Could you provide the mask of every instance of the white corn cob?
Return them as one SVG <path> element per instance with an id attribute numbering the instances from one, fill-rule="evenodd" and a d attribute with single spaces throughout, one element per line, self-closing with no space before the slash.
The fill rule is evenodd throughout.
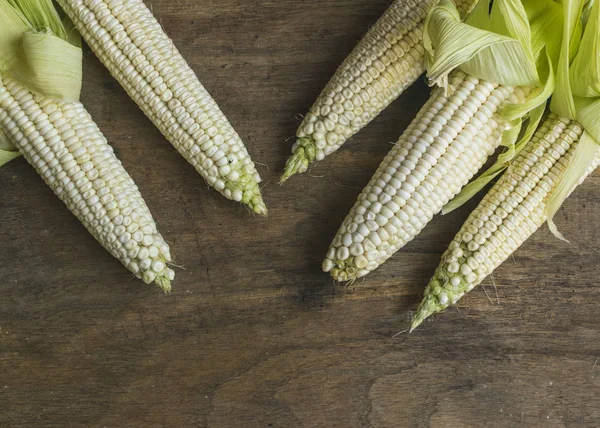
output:
<path id="1" fill-rule="evenodd" d="M 449 96 L 445 96 L 442 90 L 437 89 L 386 157 L 344 221 L 332 243 L 323 264 L 323 270 L 330 273 L 336 281 L 348 281 L 364 276 L 374 270 L 417 235 L 433 217 L 462 189 L 484 164 L 500 144 L 502 134 L 508 125 L 496 112 L 505 103 L 519 103 L 525 101 L 529 88 L 500 86 L 456 71 L 451 76 L 451 87 L 455 89 Z"/>
<path id="2" fill-rule="evenodd" d="M 366 34 L 338 69 L 316 101 L 298 129 L 296 142 L 292 148 L 293 155 L 288 161 L 282 181 L 297 173 L 302 173 L 307 170 L 310 163 L 321 160 L 341 147 L 344 142 L 364 127 L 392 102 L 425 71 L 425 51 L 422 44 L 424 21 L 430 10 L 438 4 L 440 0 L 395 0 L 377 22 Z M 474 6 L 478 0 L 456 0 L 457 7 L 464 17 Z"/>
<path id="3" fill-rule="evenodd" d="M 165 291 L 169 291 L 175 273 L 167 266 L 171 259 L 169 247 L 157 230 L 154 220 L 137 187 L 115 155 L 113 150 L 84 107 L 80 102 L 70 102 L 54 101 L 42 96 L 33 94 L 9 76 L 0 74 L 0 128 L 55 193 L 77 217 L 93 236 L 115 257 L 139 278 L 148 283 L 154 282 Z"/>
<path id="4" fill-rule="evenodd" d="M 426 290 L 424 298 L 413 321 L 412 328 L 416 328 L 427 317 L 445 309 L 479 284 L 524 243 L 546 220 L 546 204 L 549 195 L 555 187 L 568 166 L 584 129 L 576 122 L 551 113 L 525 148 L 475 209 L 451 243 Z M 586 175 L 592 173 L 600 163 L 600 147 Z"/>
<path id="5" fill-rule="evenodd" d="M 208 183 L 229 199 L 247 204 L 254 212 L 263 215 L 268 214 L 259 189 L 260 177 L 242 141 L 214 100 L 203 86 L 170 39 L 142 0 L 58 0 L 59 4 L 75 24 L 82 36 L 114 77 L 185 159 L 192 164 Z"/>

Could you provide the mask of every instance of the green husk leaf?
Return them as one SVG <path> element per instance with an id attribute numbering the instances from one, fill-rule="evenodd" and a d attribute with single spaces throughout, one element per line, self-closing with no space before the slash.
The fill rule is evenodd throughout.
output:
<path id="1" fill-rule="evenodd" d="M 0 0 L 0 34 L 0 45 L 5 45 L 0 51 L 0 58 L 3 58 L 0 68 L 0 72 L 9 74 L 32 91 L 54 99 L 70 101 L 79 99 L 82 80 L 82 53 L 77 33 L 71 28 L 67 29 L 50 0 Z"/>
<path id="2" fill-rule="evenodd" d="M 571 65 L 569 71 L 569 75 L 571 83 L 571 89 L 574 96 L 579 97 L 596 97 L 600 96 L 600 58 L 598 58 L 600 39 L 599 41 L 600 15 L 597 10 L 600 8 L 600 2 L 595 2 L 586 25 L 579 49 L 576 56 Z"/>
<path id="3" fill-rule="evenodd" d="M 524 117 L 535 108 L 541 105 L 545 105 L 555 89 L 556 85 L 556 81 L 554 69 L 552 63 L 552 58 L 543 51 L 536 62 L 543 84 L 534 88 L 531 94 L 524 103 L 518 104 L 508 104 L 502 108 L 501 114 L 503 118 L 511 121 Z"/>
<path id="4" fill-rule="evenodd" d="M 581 20 L 583 25 L 587 25 L 588 20 L 591 13 L 592 8 L 594 4 L 595 0 L 586 0 L 586 2 L 587 2 L 583 8 Z"/>
<path id="5" fill-rule="evenodd" d="M 486 0 L 484 1 L 478 1 L 476 5 L 473 9 L 470 15 L 464 20 L 465 24 L 472 26 L 478 26 L 478 23 L 486 22 L 489 18 L 490 6 L 490 0 Z"/>
<path id="6" fill-rule="evenodd" d="M 555 71 L 559 61 L 561 50 L 562 33 L 559 29 L 564 18 L 562 6 L 552 0 L 523 0 L 523 4 L 526 10 L 531 30 L 531 44 L 536 60 L 536 66 L 542 85 L 536 87 L 531 95 L 525 103 L 508 105 L 503 110 L 503 117 L 510 121 L 523 116 L 534 108 L 544 104 L 552 94 L 556 87 Z"/>
<path id="7" fill-rule="evenodd" d="M 562 37 L 556 37 L 556 29 L 562 27 L 563 17 L 562 5 L 552 0 L 522 0 L 524 6 L 526 10 L 531 30 L 531 35 L 532 50 L 535 57 L 539 56 L 543 49 L 546 49 L 550 58 L 553 58 L 557 62 L 560 55 Z M 556 62 L 552 67 L 556 67 Z"/>
<path id="8" fill-rule="evenodd" d="M 5 134 L 0 130 L 0 167 L 15 158 L 19 156 L 19 152 L 15 150 L 13 145 Z"/>
<path id="9" fill-rule="evenodd" d="M 563 38 L 561 52 L 556 72 L 557 76 L 557 80 L 555 93 L 553 94 L 550 107 L 552 111 L 561 116 L 573 119 L 576 114 L 571 85 L 569 69 L 573 46 L 573 40 L 577 40 L 577 26 L 579 25 L 581 14 L 584 4 L 584 0 L 569 0 L 564 3 L 563 14 L 564 12 Z"/>
<path id="10" fill-rule="evenodd" d="M 9 139 L 3 132 L 0 128 L 0 150 L 9 150 L 13 147 L 12 144 Z"/>
<path id="11" fill-rule="evenodd" d="M 22 50 L 25 60 L 6 72 L 32 91 L 53 99 L 68 101 L 77 101 L 80 95 L 82 80 L 82 50 L 66 41 L 48 33 L 36 32 L 27 32 L 22 35 Z"/>
<path id="12" fill-rule="evenodd" d="M 51 0 L 6 0 L 11 4 L 14 9 L 19 11 L 25 19 L 29 26 L 39 31 L 46 31 L 53 34 L 62 39 L 66 39 L 66 32 L 59 15 Z"/>
<path id="13" fill-rule="evenodd" d="M 570 163 L 550 196 L 546 206 L 546 213 L 550 230 L 557 238 L 567 241 L 552 221 L 555 215 L 571 192 L 585 177 L 592 162 L 598 154 L 600 139 L 600 72 L 598 58 L 600 54 L 600 2 L 584 4 L 584 0 L 570 0 L 566 5 L 565 32 L 578 25 L 586 26 L 582 32 L 572 31 L 573 37 L 581 37 L 581 41 L 577 45 L 577 50 L 572 50 L 576 43 L 563 42 L 557 79 L 559 83 L 550 108 L 556 113 L 576 121 L 585 129 Z"/>
<path id="14" fill-rule="evenodd" d="M 506 149 L 500 154 L 494 164 L 477 178 L 463 188 L 459 194 L 443 208 L 442 213 L 446 214 L 460 207 L 505 170 L 530 140 L 542 117 L 548 100 L 555 88 L 556 82 L 554 70 L 559 61 L 562 33 L 551 27 L 561 23 L 563 19 L 562 7 L 552 0 L 523 0 L 526 21 L 523 20 L 523 11 L 518 4 L 507 2 L 496 2 L 489 14 L 489 0 L 482 0 L 477 6 L 467 23 L 479 25 L 507 34 L 516 35 L 524 46 L 524 51 L 535 56 L 535 70 L 540 80 L 526 101 L 521 104 L 506 104 L 500 112 L 502 117 L 510 122 L 510 128 L 504 133 L 502 144 Z M 495 9 L 504 16 L 518 17 L 512 20 L 493 19 Z M 529 41 L 522 40 L 529 36 Z"/>
<path id="15" fill-rule="evenodd" d="M 584 128 L 596 141 L 600 142 L 600 99 L 598 97 L 589 99 L 579 98 L 575 98 L 575 103 L 577 111 L 576 119 Z"/>
<path id="16" fill-rule="evenodd" d="M 0 150 L 0 167 L 14 159 L 20 156 L 19 152 L 12 151 L 6 150 Z"/>
<path id="17" fill-rule="evenodd" d="M 531 33 L 526 12 L 519 0 L 495 0 L 491 13 L 486 12 L 489 8 L 489 0 L 481 0 L 465 23 L 461 22 L 459 14 L 452 0 L 442 0 L 439 5 L 430 12 L 425 22 L 424 41 L 426 52 L 427 75 L 431 83 L 447 88 L 448 73 L 457 68 L 470 75 L 500 84 L 514 86 L 538 86 L 539 79 L 531 46 Z"/>
<path id="18" fill-rule="evenodd" d="M 600 116 L 600 108 L 596 98 L 586 99 L 577 97 L 571 89 L 569 81 L 574 82 L 578 76 L 568 76 L 570 60 L 584 60 L 592 56 L 597 60 L 598 52 L 591 49 L 583 57 L 575 55 L 581 46 L 578 40 L 584 33 L 585 21 L 581 19 L 581 0 L 563 0 L 566 9 L 572 9 L 563 15 L 564 29 L 564 39 L 560 44 L 559 58 L 556 58 L 556 46 L 550 46 L 551 42 L 546 43 L 545 51 L 548 56 L 547 65 L 561 73 L 561 96 L 568 104 L 559 106 L 565 111 L 571 110 L 580 124 L 585 120 L 590 128 L 596 130 Z M 590 171 L 590 164 L 600 156 L 599 140 L 586 129 L 577 146 L 571 162 L 547 204 L 548 222 L 553 233 L 563 239 L 552 220 L 554 215 L 564 200 Z M 466 292 L 476 284 L 469 281 L 468 288 L 460 288 L 464 279 L 459 280 L 460 295 L 453 294 L 456 290 L 455 284 L 450 284 L 450 273 L 445 268 L 440 275 L 436 274 L 429 285 L 424 299 L 420 306 L 411 326 L 411 331 L 427 317 L 446 308 L 450 302 L 454 303 Z M 512 152 L 518 152 L 519 144 L 527 144 L 544 112 L 543 104 L 534 109 L 529 116 L 529 121 L 514 149 L 508 148 L 503 155 L 510 157 Z M 546 34 L 555 34 L 562 25 L 546 27 Z M 597 9 L 591 8 L 589 17 L 590 21 L 596 16 Z M 541 9 L 538 3 L 537 10 L 528 15 L 532 19 Z M 437 298 L 443 288 L 444 292 L 444 301 Z M 498 169 L 489 170 L 490 175 L 497 176 Z M 532 24 L 532 34 L 544 34 L 534 29 Z M 524 3 L 543 1 L 541 0 L 523 0 Z M 598 32 L 595 36 L 598 42 Z M 588 25 L 586 30 L 592 27 Z"/>
<path id="19" fill-rule="evenodd" d="M 566 199 L 586 175 L 594 159 L 597 155 L 599 148 L 598 143 L 585 131 L 581 137 L 577 145 L 572 159 L 556 187 L 553 191 L 546 207 L 547 221 L 551 232 L 559 239 L 569 242 L 559 231 L 553 220 L 555 215 L 558 211 Z"/>
<path id="20" fill-rule="evenodd" d="M 52 99 L 66 101 L 75 101 L 79 99 L 82 81 L 82 62 L 81 39 L 68 20 L 62 21 L 51 0 L 0 0 L 0 74 L 11 76 L 31 91 Z M 0 136 L 1 164 L 5 163 L 17 156 L 15 147 L 10 143 L 8 136 L 3 133 Z"/>
<path id="21" fill-rule="evenodd" d="M 14 9 L 6 0 L 0 0 L 0 71 L 7 71 L 20 61 L 20 53 L 22 46 L 21 41 L 22 35 L 31 29 L 26 23 L 24 17 L 19 11 Z"/>

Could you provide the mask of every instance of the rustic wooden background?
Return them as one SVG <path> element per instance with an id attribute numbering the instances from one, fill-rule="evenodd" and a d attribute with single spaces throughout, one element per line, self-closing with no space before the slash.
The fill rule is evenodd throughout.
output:
<path id="1" fill-rule="evenodd" d="M 0 426 L 5 427 L 445 427 L 551 427 L 600 426 L 600 297 L 598 257 L 600 198 L 598 176 L 590 178 L 567 203 L 557 220 L 572 242 L 570 246 L 554 239 L 543 229 L 494 275 L 497 294 L 490 281 L 443 315 L 409 335 L 401 333 L 443 251 L 474 204 L 434 221 L 417 239 L 374 274 L 350 288 L 337 287 L 320 269 L 320 262 L 337 227 L 382 158 L 427 97 L 427 87 L 421 81 L 358 136 L 307 175 L 293 179 L 284 187 L 276 185 L 299 121 L 332 73 L 371 23 L 383 12 L 389 0 L 203 0 L 153 0 L 152 8 L 246 142 L 265 179 L 264 193 L 272 215 L 265 221 L 213 192 L 161 136 L 86 48 L 83 100 L 141 189 L 180 265 L 172 295 L 164 295 L 136 280 L 92 239 L 22 158 L 0 169 Z"/>

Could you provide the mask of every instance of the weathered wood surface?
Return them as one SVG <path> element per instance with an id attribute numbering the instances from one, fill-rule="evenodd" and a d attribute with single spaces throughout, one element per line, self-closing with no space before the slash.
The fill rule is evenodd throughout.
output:
<path id="1" fill-rule="evenodd" d="M 392 336 L 403 329 L 443 251 L 474 204 L 446 217 L 439 217 L 411 244 L 370 277 L 348 289 L 334 286 L 319 264 L 338 225 L 384 155 L 427 96 L 427 88 L 421 81 L 338 153 L 324 161 L 307 176 L 293 178 L 284 188 L 276 185 L 300 117 L 360 36 L 385 8 L 389 0 L 264 0 L 253 2 L 234 0 L 153 0 L 155 13 L 245 140 L 266 181 L 264 192 L 271 211 L 268 220 L 255 218 L 208 187 L 149 122 L 87 49 L 83 100 L 140 187 L 180 265 L 171 296 L 131 279 L 124 268 L 99 246 L 21 158 L 0 169 L 0 261 L 0 427 L 448 427 L 559 427 L 600 426 L 600 298 L 598 256 L 600 196 L 594 176 L 571 198 L 557 220 L 573 244 L 559 242 L 543 229 L 494 275 L 497 294 L 491 283 L 467 296 L 460 305 L 409 335 Z"/>

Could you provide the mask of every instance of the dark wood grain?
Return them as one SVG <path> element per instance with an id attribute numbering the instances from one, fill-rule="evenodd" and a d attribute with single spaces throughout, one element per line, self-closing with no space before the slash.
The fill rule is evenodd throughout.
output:
<path id="1" fill-rule="evenodd" d="M 153 10 L 245 140 L 265 179 L 264 195 L 271 211 L 268 220 L 257 218 L 211 189 L 162 137 L 86 48 L 83 100 L 140 187 L 180 265 L 171 296 L 131 279 L 126 270 L 99 246 L 21 158 L 0 169 L 0 287 L 0 426 L 5 427 L 457 427 L 600 427 L 600 297 L 598 257 L 600 198 L 597 176 L 590 178 L 567 203 L 557 219 L 572 245 L 556 241 L 544 228 L 493 275 L 498 294 L 490 283 L 470 294 L 460 304 L 410 335 L 393 336 L 404 328 L 441 254 L 474 204 L 434 221 L 417 239 L 371 276 L 349 288 L 335 287 L 319 264 L 336 229 L 382 158 L 429 94 L 420 81 L 364 131 L 306 176 L 295 178 L 282 188 L 276 184 L 300 119 L 346 54 L 385 8 L 389 0 L 218 0 L 153 0 Z"/>

